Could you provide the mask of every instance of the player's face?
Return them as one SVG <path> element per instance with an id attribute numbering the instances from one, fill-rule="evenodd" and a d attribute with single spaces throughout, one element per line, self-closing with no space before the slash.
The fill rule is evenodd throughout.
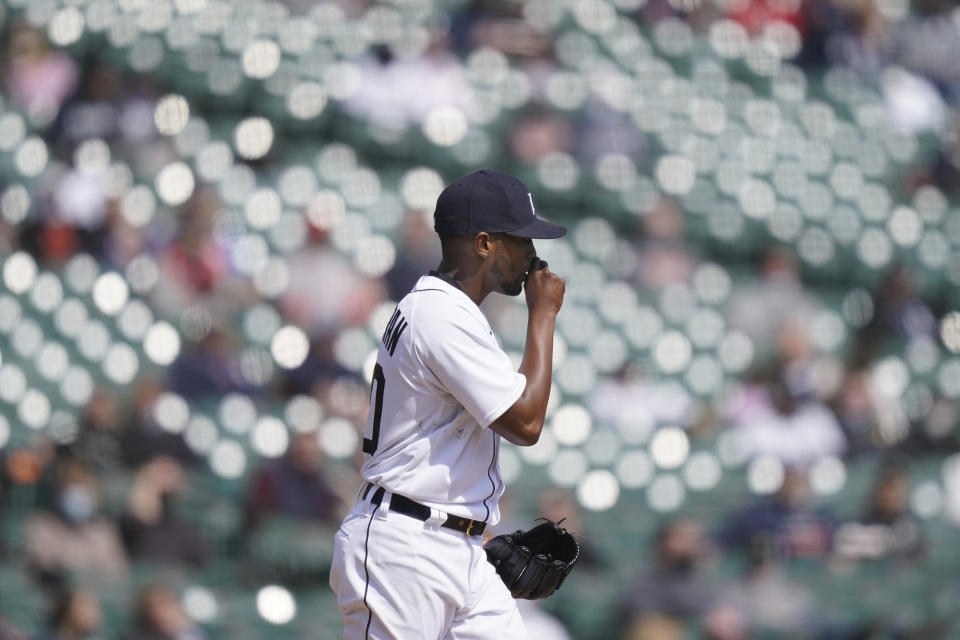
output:
<path id="1" fill-rule="evenodd" d="M 517 296 L 522 292 L 531 258 L 537 256 L 532 239 L 522 238 L 505 234 L 492 234 L 497 248 L 493 256 L 491 271 L 496 280 L 500 292 L 506 295 Z"/>

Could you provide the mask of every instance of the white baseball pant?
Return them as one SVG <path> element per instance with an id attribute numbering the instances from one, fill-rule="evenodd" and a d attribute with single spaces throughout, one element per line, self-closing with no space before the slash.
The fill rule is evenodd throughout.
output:
<path id="1" fill-rule="evenodd" d="M 427 523 L 389 509 L 389 491 L 378 506 L 360 498 L 336 533 L 334 554 L 330 576 L 330 586 L 336 594 L 344 623 L 343 640 L 529 640 L 524 624 L 514 600 L 486 557 L 480 536 L 473 536 L 438 526 L 446 518 L 437 512 Z"/>

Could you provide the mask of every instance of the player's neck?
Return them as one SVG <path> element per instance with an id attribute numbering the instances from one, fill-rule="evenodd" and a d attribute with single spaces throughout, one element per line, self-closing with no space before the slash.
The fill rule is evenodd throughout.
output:
<path id="1" fill-rule="evenodd" d="M 463 291 L 473 302 L 479 306 L 489 292 L 484 288 L 484 280 L 482 272 L 478 270 L 471 271 L 458 266 L 454 267 L 442 261 L 434 273 L 438 277 L 457 287 Z"/>

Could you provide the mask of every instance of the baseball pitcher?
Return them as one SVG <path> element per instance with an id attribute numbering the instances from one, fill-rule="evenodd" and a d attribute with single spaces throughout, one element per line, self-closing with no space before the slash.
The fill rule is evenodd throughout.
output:
<path id="1" fill-rule="evenodd" d="M 462 177 L 446 187 L 438 198 L 433 220 L 443 249 L 440 267 L 421 278 L 399 304 L 384 330 L 371 386 L 371 404 L 363 440 L 362 480 L 356 503 L 337 532 L 330 581 L 343 616 L 345 640 L 444 640 L 528 639 L 510 589 L 494 565 L 483 548 L 483 531 L 500 520 L 498 501 L 504 489 L 497 459 L 502 437 L 522 447 L 536 444 L 543 427 L 551 382 L 552 349 L 555 321 L 563 300 L 565 283 L 537 258 L 533 240 L 563 237 L 567 229 L 536 217 L 530 192 L 518 178 L 484 169 Z M 515 371 L 479 305 L 491 292 L 514 296 L 524 293 L 529 312 L 525 347 L 519 371 Z"/>

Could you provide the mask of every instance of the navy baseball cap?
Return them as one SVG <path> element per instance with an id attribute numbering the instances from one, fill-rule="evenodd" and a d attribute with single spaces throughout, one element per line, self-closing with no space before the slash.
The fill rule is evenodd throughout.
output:
<path id="1" fill-rule="evenodd" d="M 507 174 L 491 170 L 480 170 L 457 179 L 446 187 L 439 196 L 434 214 L 435 230 L 440 236 L 472 235 L 480 232 L 503 233 L 525 238 L 547 239 L 558 238 L 566 234 L 567 228 L 536 217 L 531 193 L 520 180 Z"/>

